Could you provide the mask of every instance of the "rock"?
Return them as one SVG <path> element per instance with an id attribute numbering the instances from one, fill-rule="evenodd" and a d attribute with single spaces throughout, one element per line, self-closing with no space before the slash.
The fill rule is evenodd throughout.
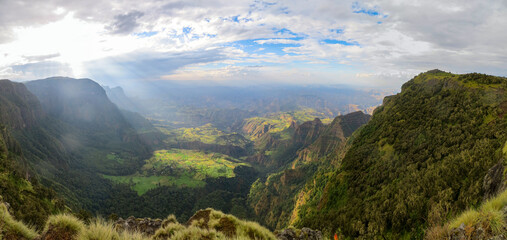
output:
<path id="1" fill-rule="evenodd" d="M 501 210 L 502 213 L 504 217 L 504 220 L 507 221 L 507 206 L 504 206 Z"/>
<path id="2" fill-rule="evenodd" d="M 491 168 L 488 171 L 486 175 L 483 180 L 483 190 L 484 192 L 483 201 L 487 200 L 492 197 L 494 196 L 501 190 L 503 181 L 503 175 L 504 167 L 502 163 L 504 161 L 501 161 L 495 165 Z"/>
<path id="3" fill-rule="evenodd" d="M 455 228 L 451 230 L 450 235 L 450 240 L 464 240 L 468 239 L 466 238 L 465 225 L 463 223 L 457 228 Z"/>
<path id="4" fill-rule="evenodd" d="M 485 232 L 483 228 L 481 227 L 479 227 L 475 229 L 474 230 L 471 235 L 471 240 L 484 240 L 485 238 Z"/>
<path id="5" fill-rule="evenodd" d="M 117 231 L 122 231 L 139 232 L 149 236 L 153 235 L 158 229 L 162 227 L 162 220 L 158 219 L 153 220 L 149 218 L 136 218 L 132 216 L 125 220 L 121 218 L 119 218 L 119 220 L 114 223 L 114 226 Z"/>
<path id="6" fill-rule="evenodd" d="M 315 231 L 309 228 L 302 228 L 301 232 L 300 237 L 299 239 L 312 240 L 319 240 L 323 239 L 323 236 L 321 232 L 319 231 Z"/>
<path id="7" fill-rule="evenodd" d="M 297 236 L 295 231 L 291 228 L 286 228 L 288 229 L 285 229 L 281 232 L 276 234 L 276 237 L 281 240 L 293 240 L 297 239 Z"/>
<path id="8" fill-rule="evenodd" d="M 507 240 L 507 238 L 506 237 L 502 235 L 497 235 L 499 236 L 495 236 L 488 239 L 489 240 Z"/>
<path id="9" fill-rule="evenodd" d="M 300 230 L 295 229 L 291 228 L 287 228 L 280 232 L 276 233 L 275 232 L 276 236 L 279 240 L 322 240 L 323 236 L 321 232 L 317 230 L 313 230 L 309 228 L 303 228 Z"/>

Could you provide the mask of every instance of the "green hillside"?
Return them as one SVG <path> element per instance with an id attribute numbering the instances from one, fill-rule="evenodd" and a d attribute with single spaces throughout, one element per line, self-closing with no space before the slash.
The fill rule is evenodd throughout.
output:
<path id="1" fill-rule="evenodd" d="M 27 223 L 40 227 L 43 225 L 49 214 L 55 213 L 64 207 L 63 201 L 57 199 L 54 191 L 43 186 L 39 183 L 38 178 L 29 168 L 21 153 L 19 144 L 13 139 L 6 127 L 0 124 L 0 202 L 5 202 L 9 203 L 12 212 L 15 217 Z M 2 224 L 0 219 L 0 229 Z"/>
<path id="2" fill-rule="evenodd" d="M 300 214 L 297 225 L 323 229 L 328 235 L 335 234 L 356 238 L 373 239 L 412 237 L 421 238 L 426 227 L 442 223 L 470 206 L 477 206 L 483 198 L 482 182 L 487 170 L 504 158 L 503 150 L 507 139 L 507 97 L 505 93 L 507 89 L 507 79 L 479 74 L 470 74 L 460 75 L 434 70 L 419 75 L 403 85 L 401 94 L 385 98 L 384 104 L 375 111 L 371 121 L 358 132 L 345 156 L 340 167 L 329 177 L 320 201 L 306 204 L 309 211 Z"/>

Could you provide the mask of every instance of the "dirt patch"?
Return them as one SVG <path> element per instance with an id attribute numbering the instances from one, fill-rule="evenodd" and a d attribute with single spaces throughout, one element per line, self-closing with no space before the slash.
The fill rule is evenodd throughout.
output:
<path id="1" fill-rule="evenodd" d="M 201 227 L 208 229 L 208 224 L 210 217 L 211 210 L 201 210 L 197 212 L 186 222 L 186 224 L 184 225 L 189 226 L 191 225 L 193 221 L 201 221 L 202 218 L 202 224 L 200 224 L 200 228 Z"/>
<path id="2" fill-rule="evenodd" d="M 60 228 L 56 227 L 50 227 L 47 232 L 46 232 L 38 239 L 43 240 L 75 240 L 77 235 L 77 233 L 74 233 L 65 229 Z"/>
<path id="3" fill-rule="evenodd" d="M 236 227 L 233 221 L 232 221 L 227 217 L 223 217 L 219 220 L 219 224 L 214 228 L 218 231 L 223 233 L 228 237 L 234 237 L 236 234 Z"/>

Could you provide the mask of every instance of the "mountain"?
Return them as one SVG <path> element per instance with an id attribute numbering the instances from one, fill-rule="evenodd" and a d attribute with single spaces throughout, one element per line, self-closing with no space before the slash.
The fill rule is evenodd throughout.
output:
<path id="1" fill-rule="evenodd" d="M 287 169 L 276 173 L 271 174 L 264 180 L 259 179 L 253 184 L 248 197 L 248 201 L 253 210 L 260 221 L 273 229 L 282 229 L 292 224 L 295 220 L 299 207 L 298 203 L 306 193 L 304 192 L 306 188 L 314 189 L 313 183 L 321 176 L 333 170 L 336 163 L 332 162 L 338 151 L 342 151 L 346 148 L 347 138 L 352 132 L 368 122 L 370 116 L 361 112 L 355 112 L 346 115 L 337 117 L 328 125 L 323 125 L 319 119 L 303 123 L 295 128 L 294 133 L 289 150 L 292 156 Z"/>
<path id="2" fill-rule="evenodd" d="M 11 139 L 19 144 L 10 145 L 23 161 L 16 161 L 24 168 L 22 176 L 27 179 L 36 179 L 45 186 L 54 190 L 66 200 L 66 204 L 75 210 L 84 209 L 95 212 L 104 210 L 107 206 L 105 202 L 114 197 L 111 193 L 115 187 L 110 181 L 102 177 L 102 174 L 130 174 L 143 164 L 143 160 L 149 158 L 151 154 L 149 143 L 136 132 L 154 127 L 138 114 L 121 112 L 107 97 L 104 90 L 96 83 L 88 79 L 50 78 L 24 83 L 13 83 L 7 80 L 0 81 L 0 124 L 4 126 Z M 134 121 L 136 130 L 123 115 L 129 115 Z M 3 200 L 13 201 L 7 194 Z"/>
<path id="3" fill-rule="evenodd" d="M 73 125 L 78 128 L 87 128 L 92 127 L 98 130 L 111 130 L 116 131 L 120 138 L 124 138 L 131 128 L 122 116 L 120 111 L 108 98 L 103 88 L 95 82 L 89 79 L 75 79 L 58 77 L 44 79 L 26 82 L 25 83 L 29 91 L 33 93 L 39 100 L 45 112 L 56 118 Z"/>
<path id="4" fill-rule="evenodd" d="M 316 200 L 302 203 L 295 225 L 313 227 L 325 230 L 328 236 L 335 234 L 352 238 L 375 239 L 422 238 L 425 227 L 439 225 L 450 217 L 472 206 L 476 206 L 484 199 L 483 180 L 489 169 L 499 162 L 504 164 L 507 135 L 507 79 L 477 73 L 460 75 L 433 70 L 417 76 L 403 85 L 401 93 L 385 98 L 383 105 L 375 111 L 371 120 L 354 135 L 351 144 L 338 167 L 322 181 L 322 191 L 313 191 L 308 198 Z"/>
<path id="5" fill-rule="evenodd" d="M 79 162 L 89 168 L 93 168 L 102 173 L 108 173 L 127 172 L 131 166 L 141 164 L 140 158 L 149 156 L 150 152 L 148 145 L 143 142 L 136 131 L 126 119 L 120 110 L 108 98 L 103 88 L 95 82 L 89 79 L 77 79 L 57 77 L 25 82 L 26 87 L 39 99 L 43 110 L 50 116 L 68 125 L 71 129 L 63 133 L 64 138 L 73 144 L 73 152 L 78 155 L 78 159 L 84 159 Z M 110 152 L 121 155 L 128 162 L 105 161 Z"/>
<path id="6" fill-rule="evenodd" d="M 346 86 L 321 86 L 315 85 L 303 86 L 279 84 L 248 86 L 222 86 L 210 83 L 206 84 L 184 81 L 152 81 L 134 86 L 124 86 L 125 94 L 134 99 L 135 105 L 142 109 L 142 114 L 148 118 L 157 120 L 173 127 L 196 127 L 210 123 L 223 131 L 238 131 L 237 127 L 246 119 L 274 113 L 296 111 L 304 109 L 313 109 L 329 118 L 360 110 L 367 112 L 380 105 L 384 96 L 392 93 L 392 91 L 387 91 L 356 89 Z"/>
<path id="7" fill-rule="evenodd" d="M 111 88 L 107 86 L 102 86 L 105 91 L 107 96 L 110 100 L 113 103 L 121 109 L 123 109 L 132 112 L 140 112 L 141 110 L 136 104 L 135 102 L 125 95 L 123 88 L 119 87 L 119 86 Z"/>

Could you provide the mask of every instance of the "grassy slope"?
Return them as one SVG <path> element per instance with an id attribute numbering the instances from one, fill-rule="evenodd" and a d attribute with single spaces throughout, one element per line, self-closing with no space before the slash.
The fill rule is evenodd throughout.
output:
<path id="1" fill-rule="evenodd" d="M 502 158 L 502 149 L 507 139 L 507 97 L 505 93 L 507 86 L 507 79 L 478 74 L 458 75 L 436 71 L 432 71 L 418 76 L 404 85 L 400 94 L 386 98 L 383 105 L 374 114 L 372 119 L 359 133 L 342 161 L 342 166 L 328 179 L 320 200 L 307 207 L 310 211 L 301 216 L 300 225 L 323 229 L 329 235 L 336 233 L 349 237 L 374 239 L 407 237 L 422 238 L 424 226 L 445 221 L 447 216 L 451 216 L 464 209 L 478 204 L 482 197 L 482 179 L 488 169 Z"/>

